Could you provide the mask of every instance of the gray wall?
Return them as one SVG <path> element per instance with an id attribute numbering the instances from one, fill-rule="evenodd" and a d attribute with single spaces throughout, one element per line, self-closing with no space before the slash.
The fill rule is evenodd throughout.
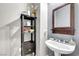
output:
<path id="1" fill-rule="evenodd" d="M 55 4 L 51 3 L 53 4 L 48 4 L 48 38 L 52 37 L 62 39 L 67 39 L 65 40 L 73 38 L 76 43 L 77 46 L 76 47 L 75 51 L 71 54 L 68 55 L 73 56 L 79 56 L 79 4 L 75 4 L 75 35 L 74 36 L 68 35 L 55 34 L 54 35 L 50 29 L 52 29 L 52 10 L 57 7 L 63 4 L 57 3 L 59 4 L 55 3 L 57 4 L 53 3 Z M 52 54 L 48 48 L 48 53 L 49 55 L 53 55 L 53 51 Z"/>

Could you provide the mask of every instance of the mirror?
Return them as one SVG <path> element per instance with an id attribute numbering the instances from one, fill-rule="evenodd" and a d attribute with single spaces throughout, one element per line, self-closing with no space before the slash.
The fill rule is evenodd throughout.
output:
<path id="1" fill-rule="evenodd" d="M 53 33 L 67 34 L 73 35 L 74 33 L 74 4 L 72 3 L 67 3 L 69 4 L 65 4 L 61 6 L 54 9 L 53 12 Z"/>
<path id="2" fill-rule="evenodd" d="M 54 18 L 55 16 L 54 20 L 55 19 L 54 23 L 54 27 L 70 27 L 70 5 L 68 5 L 59 9 L 54 12 Z"/>

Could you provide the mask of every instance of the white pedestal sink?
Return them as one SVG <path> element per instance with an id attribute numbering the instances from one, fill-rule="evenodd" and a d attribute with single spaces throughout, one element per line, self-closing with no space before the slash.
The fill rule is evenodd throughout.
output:
<path id="1" fill-rule="evenodd" d="M 67 44 L 58 42 L 54 40 L 48 39 L 50 40 L 45 41 L 45 43 L 50 50 L 54 51 L 55 56 L 61 56 L 61 54 L 68 54 L 72 53 L 75 49 L 76 45 L 74 41 L 74 44 Z M 52 37 L 52 39 L 53 39 L 53 38 Z"/>

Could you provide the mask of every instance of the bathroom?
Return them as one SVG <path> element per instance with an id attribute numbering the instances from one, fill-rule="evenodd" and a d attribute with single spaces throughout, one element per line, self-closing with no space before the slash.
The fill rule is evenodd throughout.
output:
<path id="1" fill-rule="evenodd" d="M 53 30 L 52 25 L 53 27 L 52 23 L 53 19 L 52 21 L 53 17 L 52 16 L 52 11 L 56 8 L 65 4 L 68 4 L 66 3 L 0 3 L 0 16 L 1 14 L 0 19 L 0 56 L 51 56 L 55 56 L 54 51 L 53 51 L 47 47 L 46 43 L 45 42 L 51 38 L 58 39 L 58 40 L 62 40 L 66 41 L 65 40 L 69 41 L 69 40 L 73 39 L 73 40 L 76 44 L 74 51 L 75 52 L 73 52 L 69 54 L 61 54 L 61 56 L 79 56 L 79 45 L 78 47 L 79 41 L 79 19 L 78 21 L 79 17 L 78 18 L 79 14 L 79 5 L 78 3 L 74 3 L 74 28 L 75 28 L 74 35 L 65 34 L 57 33 L 56 34 L 52 32 L 52 28 Z M 26 14 L 30 15 L 35 16 L 37 17 L 36 22 L 36 33 L 35 31 L 36 36 L 33 36 L 36 38 L 35 49 L 34 53 L 24 55 L 20 54 L 22 53 L 22 48 L 21 50 L 22 45 L 20 44 L 22 44 L 21 39 L 24 39 L 22 38 L 22 34 L 21 29 L 22 31 L 21 24 L 22 26 L 21 20 L 20 18 L 21 14 Z M 26 34 L 24 38 L 25 38 L 25 41 L 30 41 L 27 39 L 31 39 L 30 34 Z M 36 14 L 31 14 L 32 12 L 32 8 L 35 7 L 36 11 L 35 10 Z M 69 15 L 68 12 L 67 14 Z M 29 22 L 28 25 L 29 27 Z M 1 20 L 2 19 L 4 20 Z M 30 52 L 30 49 L 29 50 Z M 35 52 L 35 55 L 34 54 Z"/>

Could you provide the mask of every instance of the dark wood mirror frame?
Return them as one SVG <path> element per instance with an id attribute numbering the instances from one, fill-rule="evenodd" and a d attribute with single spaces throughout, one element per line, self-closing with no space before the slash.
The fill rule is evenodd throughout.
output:
<path id="1" fill-rule="evenodd" d="M 75 24 L 74 19 L 74 3 L 68 3 L 66 4 L 65 4 L 61 6 L 54 9 L 52 13 L 52 26 L 53 24 L 52 29 L 53 34 L 54 33 L 63 34 L 74 35 L 74 30 L 75 32 L 74 27 L 74 22 Z M 59 9 L 68 5 L 70 4 L 70 27 L 55 27 L 54 24 L 54 19 L 55 21 L 54 16 L 54 12 Z"/>

